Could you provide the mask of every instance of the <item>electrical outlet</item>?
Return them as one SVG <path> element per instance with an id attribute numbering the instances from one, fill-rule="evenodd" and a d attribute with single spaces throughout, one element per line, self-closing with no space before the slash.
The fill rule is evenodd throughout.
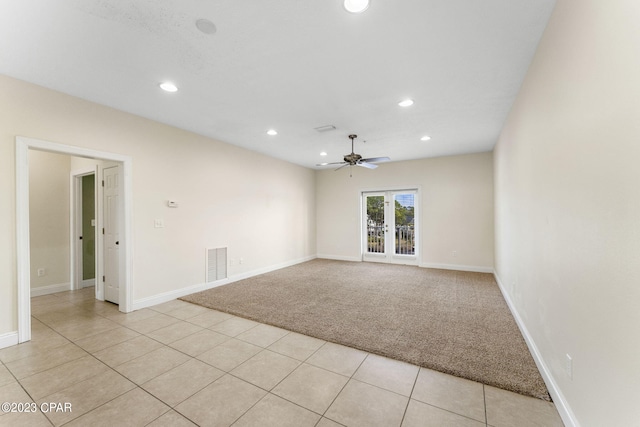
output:
<path id="1" fill-rule="evenodd" d="M 154 222 L 154 227 L 157 228 L 164 228 L 164 220 L 162 219 L 155 219 Z"/>
<path id="2" fill-rule="evenodd" d="M 457 252 L 458 251 L 454 250 L 452 252 L 452 257 L 457 257 Z"/>
<path id="3" fill-rule="evenodd" d="M 43 268 L 39 268 L 38 270 L 37 268 L 37 275 L 38 277 L 42 277 L 45 276 L 46 272 L 47 271 Z"/>
<path id="4" fill-rule="evenodd" d="M 239 259 L 239 263 L 242 264 L 244 263 L 244 259 L 242 257 Z"/>
<path id="5" fill-rule="evenodd" d="M 232 259 L 229 260 L 230 267 L 231 266 L 237 265 L 236 264 L 236 260 L 232 258 Z"/>
<path id="6" fill-rule="evenodd" d="M 573 379 L 572 366 L 572 357 L 568 354 L 566 354 L 565 365 L 565 371 L 567 375 L 570 379 Z"/>

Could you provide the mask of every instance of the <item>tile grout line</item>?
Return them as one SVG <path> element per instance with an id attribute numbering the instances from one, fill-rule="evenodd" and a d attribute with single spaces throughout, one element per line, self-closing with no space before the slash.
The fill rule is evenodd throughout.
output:
<path id="1" fill-rule="evenodd" d="M 174 409 L 172 406 L 150 393 L 140 385 L 131 380 L 115 369 L 115 367 L 108 365 L 99 359 L 92 353 L 85 350 L 73 341 L 69 340 L 69 342 L 83 351 L 96 360 L 101 364 L 105 366 L 112 371 L 134 385 L 135 387 L 125 392 L 118 395 L 104 403 L 95 407 L 81 415 L 70 420 L 68 422 L 81 418 L 83 416 L 88 414 L 109 403 L 123 395 L 134 390 L 138 388 L 145 393 L 162 403 L 170 409 L 162 413 L 158 418 L 170 411 Z M 142 334 L 139 336 L 144 336 L 157 342 L 165 347 L 172 348 L 167 344 L 165 344 L 145 334 L 143 334 L 137 331 L 133 331 Z M 24 388 L 17 378 L 16 379 L 20 385 L 27 394 L 35 401 L 31 395 Z M 81 339 L 91 337 L 98 335 L 104 332 L 99 332 L 89 336 L 78 338 Z M 44 372 L 48 370 L 53 369 L 70 362 L 65 362 L 65 363 L 53 367 L 41 372 Z M 155 350 L 146 353 L 131 360 L 135 360 L 150 353 Z M 62 334 L 62 333 L 52 329 L 52 330 L 60 335 L 66 339 L 69 339 Z M 113 322 L 105 316 L 99 313 L 95 313 L 99 316 Z M 61 392 L 74 385 L 70 385 L 70 386 L 56 392 L 55 393 Z M 188 362 L 188 360 L 183 363 L 171 369 L 174 369 Z M 126 326 L 122 325 L 115 321 L 120 327 L 126 328 Z M 192 359 L 196 359 L 191 356 L 181 352 Z M 163 374 L 160 374 L 149 380 L 150 381 L 155 378 Z M 44 325 L 50 328 L 47 324 L 41 321 Z M 138 337 L 135 337 L 128 340 L 122 342 L 126 342 L 133 339 Z M 48 420 L 52 423 L 54 422 L 47 417 Z M 130 361 L 127 361 L 117 366 L 119 366 Z M 148 333 L 153 332 L 152 330 Z M 108 348 L 110 347 L 105 347 L 105 349 Z M 89 380 L 86 379 L 82 381 Z M 133 330 L 128 328 L 126 329 Z M 47 396 L 42 397 L 46 398 Z M 172 317 L 174 316 L 169 316 Z M 163 328 L 158 328 L 161 329 Z M 76 360 L 78 359 L 73 359 Z"/>
<path id="2" fill-rule="evenodd" d="M 142 387 L 142 384 L 138 384 L 125 376 L 125 375 L 116 370 L 115 367 L 106 364 L 92 354 L 93 353 L 86 352 L 99 362 L 105 365 L 109 369 L 127 381 L 135 386 L 131 389 L 126 391 L 101 404 L 79 416 L 68 421 L 69 422 L 79 419 L 84 416 L 113 401 L 127 393 L 131 392 L 137 388 L 159 401 L 168 407 L 169 409 L 156 418 L 159 418 L 174 408 L 171 405 L 150 393 Z M 171 369 L 176 368 L 188 362 L 187 361 Z M 141 357 L 150 353 L 152 353 L 149 352 L 142 355 L 138 357 Z M 163 374 L 159 374 L 159 375 L 149 380 L 150 381 L 155 378 Z M 125 362 L 117 366 L 119 366 L 128 362 Z M 136 358 L 130 360 L 136 360 Z M 147 335 L 142 334 L 143 336 Z M 138 337 L 134 337 L 133 339 Z M 153 338 L 147 337 L 151 339 Z"/>
<path id="3" fill-rule="evenodd" d="M 229 371 L 225 371 L 219 368 L 209 364 L 199 359 L 198 360 L 196 356 L 192 356 L 179 350 L 174 348 L 169 345 L 170 343 L 166 344 L 156 340 L 152 337 L 145 334 L 142 334 L 149 338 L 158 342 L 164 346 L 170 348 L 183 354 L 189 357 L 190 359 L 183 363 L 169 370 L 168 372 L 174 369 L 187 363 L 192 360 L 195 360 L 217 369 L 223 373 L 223 375 L 207 384 L 174 406 L 177 406 L 192 397 L 196 394 L 225 376 L 225 375 L 229 375 L 239 380 L 246 382 L 246 381 L 234 375 Z M 141 385 L 137 386 L 169 407 L 170 409 L 175 411 L 189 420 L 195 423 L 194 421 L 190 419 L 187 415 L 180 412 L 171 405 L 150 393 L 145 389 Z M 243 416 L 250 410 L 259 402 L 265 397 L 262 398 L 248 409 L 234 421 L 234 423 Z M 231 339 L 236 338 L 223 333 L 211 330 L 207 328 L 202 327 L 202 330 L 209 330 L 213 332 L 219 333 Z M 241 334 L 250 330 L 251 330 L 260 325 L 259 323 L 246 330 L 240 333 Z M 177 340 L 173 341 L 174 342 L 179 340 L 190 336 L 202 331 L 198 331 L 193 334 L 190 334 Z M 212 349 L 217 347 L 227 341 L 226 339 L 225 341 L 218 344 L 212 348 Z M 144 383 L 146 383 L 164 374 L 164 373 L 153 378 Z M 213 326 L 222 322 L 229 319 L 225 319 L 212 325 Z M 233 368 L 233 370 L 245 363 L 246 361 L 241 364 Z M 262 347 L 262 350 L 258 353 L 256 355 L 267 349 Z M 188 322 L 188 319 L 178 319 Z M 171 317 L 174 317 L 168 314 L 163 313 Z M 265 390 L 268 393 L 264 396 L 271 393 Z M 250 357 L 247 361 L 251 359 L 251 358 L 255 356 Z M 154 332 L 153 330 L 148 333 Z M 250 384 L 255 386 L 254 384 L 248 383 Z M 196 315 L 191 317 L 196 317 Z M 256 344 L 248 343 L 254 345 Z"/>
<path id="4" fill-rule="evenodd" d="M 358 370 L 369 356 L 371 354 L 367 352 L 367 354 L 365 357 L 351 375 L 348 380 L 332 400 L 325 411 L 323 412 L 322 416 L 332 421 L 336 421 L 326 416 L 327 411 L 328 411 L 335 402 L 338 397 L 344 390 L 349 382 L 353 379 L 354 379 L 353 376 Z"/>
<path id="5" fill-rule="evenodd" d="M 135 387 L 122 393 L 118 395 L 106 402 L 78 416 L 71 419 L 63 424 L 64 425 L 69 423 L 85 415 L 106 404 L 112 401 L 126 393 L 130 391 L 135 389 Z M 97 360 L 98 362 L 103 364 L 109 369 L 113 371 L 117 374 L 121 376 L 126 380 L 138 387 L 137 384 L 125 377 L 114 369 L 98 359 L 90 353 L 78 346 L 74 342 L 70 342 L 74 345 L 84 351 L 90 356 Z M 59 393 L 84 381 L 90 380 L 88 378 L 73 385 L 71 385 L 46 396 L 42 396 L 42 400 L 56 393 Z M 29 393 L 24 388 L 20 380 L 17 380 L 25 392 L 35 401 Z M 45 414 L 44 414 L 47 419 L 51 424 L 55 426 L 54 422 Z M 62 365 L 58 365 L 57 366 L 50 368 L 51 370 Z M 78 359 L 74 359 L 72 362 Z M 44 370 L 40 372 L 45 372 Z M 96 376 L 90 377 L 92 378 Z"/>
<path id="6" fill-rule="evenodd" d="M 482 385 L 483 393 L 484 412 L 485 416 L 485 426 L 488 426 L 487 403 L 486 405 L 486 395 L 485 384 Z"/>
<path id="7" fill-rule="evenodd" d="M 316 412 L 284 397 L 276 394 L 272 392 L 276 387 L 284 381 L 318 351 L 326 344 L 326 340 L 321 346 L 305 359 L 301 361 L 286 355 L 270 350 L 271 351 L 286 357 L 288 357 L 299 362 L 299 365 L 295 368 L 275 385 L 270 390 L 266 390 L 268 394 L 265 397 L 270 394 L 278 398 L 282 399 L 303 409 L 315 414 L 320 415 L 320 418 L 316 424 L 320 422 L 323 418 L 323 414 L 319 414 Z M 243 381 L 246 381 L 241 378 L 237 377 L 229 372 L 229 374 Z M 276 341 L 277 342 L 283 339 L 286 335 Z M 328 372 L 332 372 L 330 371 L 324 369 Z M 311 366 L 315 365 L 307 364 Z M 271 345 L 275 344 L 275 342 L 272 344 Z M 263 349 L 267 350 L 268 348 Z M 257 386 L 255 387 L 262 388 Z M 260 400 L 264 399 L 264 397 L 261 399 Z M 255 384 L 249 383 L 253 385 Z M 234 423 L 238 421 L 236 420 Z M 291 331 L 288 332 L 291 333 Z"/>
<path id="8" fill-rule="evenodd" d="M 155 377 L 150 379 L 143 384 L 145 384 L 187 363 L 194 360 L 205 364 L 224 373 L 223 375 L 210 382 L 173 406 L 149 392 L 142 385 L 137 386 L 170 408 L 169 410 L 162 414 L 154 420 L 147 424 L 148 425 L 170 412 L 173 411 L 188 420 L 197 425 L 195 421 L 191 419 L 185 414 L 179 411 L 176 407 L 185 401 L 189 399 L 224 376 L 228 373 L 201 360 L 196 357 L 183 352 L 170 346 L 171 343 L 165 344 L 150 337 L 146 334 L 141 334 L 144 336 L 158 342 L 164 346 L 172 349 L 185 355 L 190 358 L 183 363 Z M 172 342 L 178 341 L 181 339 L 189 337 L 204 330 L 210 330 L 199 325 L 195 325 L 202 327 L 202 330 L 186 336 Z M 196 315 L 185 319 L 178 319 L 193 324 L 187 320 L 198 315 Z M 222 342 L 213 347 L 214 348 L 223 343 Z M 161 314 L 167 314 L 163 313 L 153 310 Z M 154 332 L 153 330 L 148 333 Z M 174 316 L 168 315 L 168 316 L 172 317 Z"/>
<path id="9" fill-rule="evenodd" d="M 275 388 L 287 378 L 303 364 L 324 346 L 328 342 L 326 342 L 305 359 L 301 362 L 299 359 L 295 359 L 289 356 L 278 353 L 271 350 L 270 351 L 300 362 L 299 365 L 269 390 L 263 388 L 235 375 L 230 371 L 225 373 L 239 380 L 247 383 L 260 389 L 266 391 L 266 394 L 257 402 L 237 419 L 236 419 L 232 425 L 234 424 L 248 412 L 268 395 L 273 395 L 273 396 L 284 400 L 294 405 L 312 413 L 316 414 L 320 416 L 318 423 L 324 418 L 324 413 L 321 414 L 303 406 L 284 397 L 277 395 L 271 391 Z M 345 376 L 314 365 L 307 363 L 309 365 L 328 372 L 342 376 L 348 378 Z M 231 370 L 233 370 L 241 366 L 253 357 L 255 357 L 255 355 L 245 361 L 236 367 Z M 269 348 L 264 348 L 261 352 L 268 349 Z"/>
<path id="10" fill-rule="evenodd" d="M 104 403 L 93 408 L 85 413 L 71 419 L 63 424 L 61 425 L 67 424 L 84 416 L 109 403 L 123 395 L 137 388 L 141 388 L 145 392 L 147 391 L 143 389 L 138 385 L 123 375 L 112 367 L 108 365 L 99 359 L 93 354 L 85 350 L 73 341 L 69 339 L 60 332 L 52 328 L 46 323 L 44 321 L 37 319 L 42 323 L 53 331 L 69 341 L 69 343 L 73 345 L 81 350 L 102 364 L 115 373 L 134 385 L 135 387 L 120 394 L 111 399 Z M 16 377 L 16 380 L 20 386 L 31 399 L 35 402 L 31 394 L 26 390 L 21 382 Z M 63 389 L 55 392 L 47 396 L 44 396 L 43 399 L 44 399 L 53 394 L 62 392 L 67 389 L 73 386 L 89 379 L 89 378 L 84 380 Z M 43 372 L 50 370 L 63 365 L 70 362 L 66 362 L 42 371 Z M 51 419 L 44 413 L 46 419 L 53 425 L 55 425 Z M 98 313 L 96 313 L 98 316 L 105 317 Z M 71 360 L 71 362 L 77 360 L 77 359 Z M 71 305 L 75 305 L 72 301 Z M 162 403 L 166 405 L 163 401 Z M 10 372 L 12 375 L 14 374 Z M 90 377 L 92 378 L 96 376 Z"/>
<path id="11" fill-rule="evenodd" d="M 411 398 L 415 389 L 420 372 L 421 368 L 419 367 L 414 380 L 413 385 L 406 404 L 402 419 L 400 423 L 400 426 L 402 426 L 402 422 L 403 423 L 407 413 L 408 407 L 412 399 Z"/>

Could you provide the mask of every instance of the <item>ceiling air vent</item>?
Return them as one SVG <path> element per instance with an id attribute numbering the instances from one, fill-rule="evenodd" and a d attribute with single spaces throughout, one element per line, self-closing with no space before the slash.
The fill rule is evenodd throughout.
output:
<path id="1" fill-rule="evenodd" d="M 336 127 L 332 125 L 326 125 L 324 126 L 320 126 L 313 129 L 319 132 L 326 132 L 331 131 L 336 129 Z"/>

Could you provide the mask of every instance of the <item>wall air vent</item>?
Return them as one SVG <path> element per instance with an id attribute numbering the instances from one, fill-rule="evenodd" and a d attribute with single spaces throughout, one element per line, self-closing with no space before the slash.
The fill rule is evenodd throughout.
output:
<path id="1" fill-rule="evenodd" d="M 223 248 L 217 248 L 207 249 L 206 254 L 206 283 L 208 283 L 227 278 L 227 247 Z"/>

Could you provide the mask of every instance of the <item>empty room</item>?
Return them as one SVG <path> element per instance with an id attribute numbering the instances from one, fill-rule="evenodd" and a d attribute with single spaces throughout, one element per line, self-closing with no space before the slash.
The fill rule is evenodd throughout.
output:
<path id="1" fill-rule="evenodd" d="M 633 0 L 460 0 L 202 1 L 28 0 L 0 2 L 0 190 L 4 200 L 0 208 L 0 425 L 263 426 L 544 426 L 638 426 L 640 389 L 640 194 L 640 6 Z"/>

